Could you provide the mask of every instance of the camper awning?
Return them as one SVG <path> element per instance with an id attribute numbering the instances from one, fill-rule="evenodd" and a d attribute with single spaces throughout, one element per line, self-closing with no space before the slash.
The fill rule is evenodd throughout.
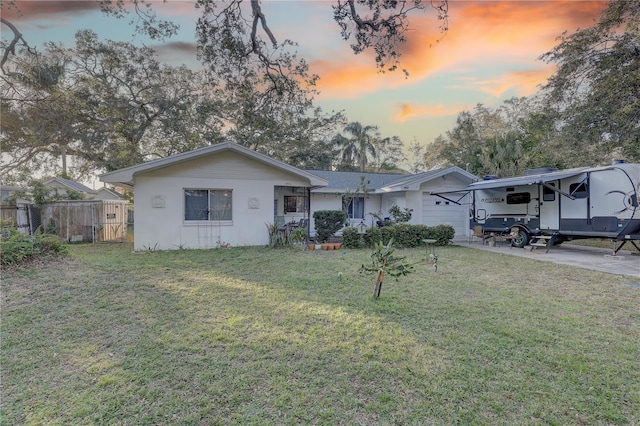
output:
<path id="1" fill-rule="evenodd" d="M 468 186 L 465 190 L 478 190 L 502 188 L 516 186 L 537 185 L 583 174 L 587 168 L 579 168 L 577 169 L 573 169 L 555 172 L 541 174 L 491 180 L 481 181 L 476 182 Z"/>
<path id="2" fill-rule="evenodd" d="M 465 195 L 472 191 L 477 190 L 496 189 L 516 186 L 539 185 L 547 186 L 548 188 L 568 197 L 573 198 L 571 195 L 559 190 L 552 186 L 546 183 L 570 177 L 582 175 L 586 178 L 586 173 L 587 167 L 578 168 L 541 174 L 514 177 L 498 179 L 486 180 L 475 182 L 464 188 L 459 189 L 432 193 L 434 195 L 444 199 L 458 203 Z M 458 197 L 457 201 L 452 200 L 453 197 Z"/>

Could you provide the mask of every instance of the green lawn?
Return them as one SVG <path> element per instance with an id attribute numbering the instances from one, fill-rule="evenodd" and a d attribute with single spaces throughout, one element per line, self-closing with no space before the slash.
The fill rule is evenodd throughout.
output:
<path id="1" fill-rule="evenodd" d="M 412 276 L 384 283 L 380 299 L 373 300 L 374 277 L 358 275 L 359 266 L 369 258 L 369 250 L 305 251 L 289 249 L 239 248 L 225 250 L 131 253 L 131 245 L 72 245 L 68 260 L 3 274 L 2 281 L 1 361 L 2 389 L 1 424 L 155 425 L 268 424 L 504 424 L 638 424 L 640 420 L 640 289 L 636 278 L 612 275 L 455 246 L 439 248 L 438 271 L 423 261 Z M 424 249 L 399 251 L 415 261 L 425 258 Z"/>

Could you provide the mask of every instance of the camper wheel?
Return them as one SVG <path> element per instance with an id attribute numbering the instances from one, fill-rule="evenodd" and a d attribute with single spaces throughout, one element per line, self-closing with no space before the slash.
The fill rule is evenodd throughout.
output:
<path id="1" fill-rule="evenodd" d="M 519 248 L 523 248 L 529 243 L 530 237 L 529 233 L 525 229 L 517 227 L 511 228 L 511 235 L 513 236 L 512 241 L 512 246 Z"/>

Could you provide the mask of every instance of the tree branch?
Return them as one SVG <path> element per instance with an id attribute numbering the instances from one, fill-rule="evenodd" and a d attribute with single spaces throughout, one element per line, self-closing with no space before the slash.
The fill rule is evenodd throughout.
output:
<path id="1" fill-rule="evenodd" d="M 14 36 L 5 50 L 2 55 L 0 62 L 0 70 L 2 70 L 3 74 L 8 75 L 5 69 L 5 65 L 8 60 L 10 54 L 15 55 L 15 48 L 21 41 L 25 48 L 26 47 L 28 52 L 35 55 L 36 54 L 35 50 L 31 48 L 23 37 L 22 33 L 18 30 L 16 26 L 9 21 L 4 18 L 0 17 L 0 22 L 8 27 L 12 32 Z"/>

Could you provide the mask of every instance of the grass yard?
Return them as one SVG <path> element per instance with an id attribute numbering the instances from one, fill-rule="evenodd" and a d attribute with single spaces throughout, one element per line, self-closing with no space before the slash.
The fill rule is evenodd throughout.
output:
<path id="1" fill-rule="evenodd" d="M 2 277 L 1 368 L 2 379 L 1 424 L 127 425 L 338 424 L 492 424 L 640 424 L 640 291 L 633 277 L 617 276 L 462 247 L 440 247 L 438 272 L 423 261 L 411 276 L 384 283 L 380 299 L 373 300 L 374 277 L 358 275 L 359 266 L 369 258 L 369 250 L 303 251 L 290 249 L 240 248 L 225 250 L 131 253 L 131 244 L 70 246 L 70 257 L 56 263 L 7 273 Z M 416 261 L 424 258 L 425 251 L 413 250 L 398 251 Z"/>

